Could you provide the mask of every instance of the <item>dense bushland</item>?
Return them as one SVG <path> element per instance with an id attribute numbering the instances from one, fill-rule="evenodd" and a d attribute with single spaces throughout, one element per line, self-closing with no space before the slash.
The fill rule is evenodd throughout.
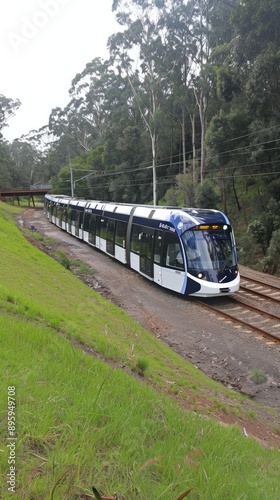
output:
<path id="1" fill-rule="evenodd" d="M 95 58 L 79 73 L 73 76 L 69 92 L 69 101 L 65 108 L 53 108 L 49 118 L 49 123 L 10 144 L 0 139 L 0 188 L 28 185 L 36 181 L 51 181 L 55 193 L 72 194 L 82 197 L 120 202 L 151 203 L 219 208 L 226 212 L 238 227 L 238 241 L 241 262 L 274 273 L 279 272 L 279 205 L 280 201 L 279 148 L 280 115 L 279 78 L 280 59 L 279 44 L 280 3 L 276 0 L 232 0 L 228 3 L 221 0 L 131 0 L 114 0 L 111 5 L 121 29 L 108 39 L 110 57 L 106 60 Z M 0 129 L 4 127 L 20 103 L 0 95 Z"/>

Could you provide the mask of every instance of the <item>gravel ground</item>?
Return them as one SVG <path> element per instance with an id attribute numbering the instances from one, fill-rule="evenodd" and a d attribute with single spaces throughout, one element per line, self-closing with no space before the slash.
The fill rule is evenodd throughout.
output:
<path id="1" fill-rule="evenodd" d="M 266 413 L 265 420 L 269 413 L 274 415 L 270 422 L 276 428 L 280 430 L 280 389 L 280 346 L 271 346 L 268 341 L 258 339 L 258 334 L 247 333 L 243 327 L 229 322 L 220 315 L 203 310 L 194 299 L 182 297 L 163 289 L 106 255 L 94 249 L 57 228 L 46 219 L 42 210 L 27 209 L 22 217 L 21 224 L 29 228 L 33 223 L 37 231 L 53 239 L 70 259 L 78 259 L 93 268 L 95 274 L 86 278 L 87 284 L 123 309 L 133 318 L 187 360 L 191 362 L 209 376 L 227 386 L 248 395 L 260 404 L 275 409 Z M 261 369 L 267 376 L 267 382 L 256 385 L 250 379 L 250 371 L 255 368 Z M 274 441 L 280 442 L 280 436 L 276 435 Z"/>

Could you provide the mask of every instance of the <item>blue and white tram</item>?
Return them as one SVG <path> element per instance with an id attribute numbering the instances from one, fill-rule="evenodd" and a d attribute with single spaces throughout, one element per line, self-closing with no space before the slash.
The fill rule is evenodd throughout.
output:
<path id="1" fill-rule="evenodd" d="M 115 258 L 161 286 L 181 294 L 202 297 L 214 297 L 233 293 L 239 289 L 240 276 L 238 271 L 236 245 L 232 228 L 226 215 L 219 211 L 207 209 L 175 208 L 152 206 L 121 204 L 79 199 L 56 195 L 45 195 L 46 214 L 49 220 L 69 233 Z"/>

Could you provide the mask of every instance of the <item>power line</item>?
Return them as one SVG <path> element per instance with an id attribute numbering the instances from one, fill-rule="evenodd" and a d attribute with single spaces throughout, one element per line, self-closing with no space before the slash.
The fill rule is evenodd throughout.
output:
<path id="1" fill-rule="evenodd" d="M 276 126 L 266 128 L 252 132 L 248 134 L 240 136 L 230 139 L 223 141 L 221 141 L 221 144 L 234 141 L 235 140 L 244 139 L 242 138 L 250 137 L 252 135 L 263 132 L 272 130 L 276 128 L 279 128 L 280 130 L 280 125 L 274 125 Z"/>

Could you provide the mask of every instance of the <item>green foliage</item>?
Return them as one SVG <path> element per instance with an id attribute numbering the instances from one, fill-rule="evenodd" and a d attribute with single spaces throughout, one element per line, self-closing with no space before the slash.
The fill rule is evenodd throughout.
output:
<path id="1" fill-rule="evenodd" d="M 266 243 L 267 239 L 267 231 L 265 226 L 260 220 L 256 219 L 248 225 L 248 231 L 252 236 L 256 243 L 260 244 L 265 248 Z"/>
<path id="2" fill-rule="evenodd" d="M 280 202 L 273 199 L 270 199 L 267 205 L 266 211 L 257 219 L 251 222 L 248 226 L 248 231 L 252 236 L 255 242 L 261 246 L 264 257 L 264 270 L 274 275 L 278 270 L 280 262 L 279 254 L 280 244 L 279 238 L 280 224 Z"/>
<path id="3" fill-rule="evenodd" d="M 225 102 L 229 102 L 233 100 L 233 98 L 241 92 L 239 76 L 235 68 L 231 68 L 230 66 L 226 66 L 217 66 L 214 68 L 216 81 L 216 87 L 217 97 L 225 101 Z M 218 49 L 213 56 L 217 57 L 218 53 Z M 229 48 L 227 44 L 228 50 Z"/>
<path id="4" fill-rule="evenodd" d="M 162 200 L 162 204 L 172 206 L 192 207 L 195 206 L 195 192 L 193 178 L 192 174 L 180 174 L 176 176 L 176 186 L 168 189 L 165 194 Z"/>
<path id="5" fill-rule="evenodd" d="M 177 197 L 177 205 L 180 206 L 191 207 L 195 206 L 195 189 L 194 182 L 192 174 L 180 174 L 176 177 Z"/>
<path id="6" fill-rule="evenodd" d="M 68 270 L 69 270 L 71 265 L 70 261 L 64 252 L 60 250 L 57 250 L 55 256 L 56 258 L 60 264 Z"/>
<path id="7" fill-rule="evenodd" d="M 220 196 L 218 195 L 216 186 L 210 180 L 206 179 L 203 183 L 197 186 L 196 191 L 196 207 L 217 209 L 220 200 Z"/>
<path id="8" fill-rule="evenodd" d="M 93 269 L 88 266 L 88 265 L 83 263 L 79 263 L 77 271 L 78 274 L 83 275 L 90 275 L 94 274 L 94 273 Z"/>
<path id="9" fill-rule="evenodd" d="M 170 206 L 175 206 L 179 205 L 178 200 L 178 195 L 177 191 L 175 187 L 172 187 L 166 190 L 164 197 L 160 202 L 160 204 Z"/>
<path id="10" fill-rule="evenodd" d="M 10 153 L 10 148 L 8 144 L 2 141 L 1 140 L 1 135 L 0 138 L 0 188 L 5 189 L 9 189 L 12 185 L 12 171 L 11 167 L 13 167 L 13 164 Z"/>
<path id="11" fill-rule="evenodd" d="M 10 98 L 5 97 L 4 95 L 0 94 L 0 130 L 7 125 L 7 122 L 10 117 L 14 115 L 15 111 L 18 109 L 21 104 L 19 100 L 18 99 L 14 100 Z M 1 139 L 1 134 L 0 137 Z"/>
<path id="12" fill-rule="evenodd" d="M 261 384 L 266 382 L 267 380 L 267 375 L 261 370 L 257 368 L 252 368 L 249 375 L 250 379 L 256 384 Z"/>
<path id="13" fill-rule="evenodd" d="M 278 229 L 273 232 L 268 249 L 267 250 L 264 261 L 264 269 L 265 271 L 270 273 L 271 274 L 276 274 L 280 268 L 280 229 Z"/>
<path id="14" fill-rule="evenodd" d="M 139 374 L 144 375 L 147 370 L 149 365 L 149 361 L 146 359 L 142 358 L 137 360 L 136 367 Z"/>

